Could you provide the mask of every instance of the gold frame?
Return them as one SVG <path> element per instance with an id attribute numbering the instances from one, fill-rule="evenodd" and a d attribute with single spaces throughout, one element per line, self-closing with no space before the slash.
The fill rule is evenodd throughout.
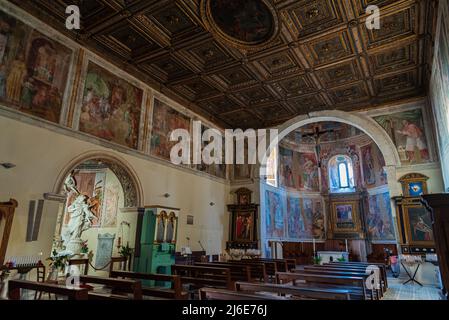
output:
<path id="1" fill-rule="evenodd" d="M 409 208 L 422 208 L 428 214 L 429 214 L 426 210 L 424 206 L 417 204 L 404 204 L 403 207 L 403 217 L 402 215 L 404 230 L 405 234 L 404 234 L 407 244 L 413 246 L 435 246 L 435 244 L 434 240 L 424 241 L 416 241 L 412 239 L 412 232 L 410 224 Z M 401 226 L 399 226 L 400 231 L 401 230 Z M 433 229 L 432 231 L 432 236 L 433 234 Z"/>
<path id="2" fill-rule="evenodd" d="M 332 218 L 332 228 L 333 233 L 347 232 L 348 233 L 360 233 L 361 231 L 361 226 L 359 214 L 359 207 L 358 209 L 359 202 L 357 201 L 335 201 L 337 202 L 332 202 L 332 210 L 331 214 Z M 337 223 L 337 209 L 336 211 L 338 205 L 351 205 L 352 207 L 352 213 L 354 225 L 354 228 L 338 228 Z"/>
<path id="3" fill-rule="evenodd" d="M 212 15 L 210 8 L 210 0 L 201 0 L 201 16 L 207 30 L 213 34 L 213 36 L 226 43 L 235 47 L 239 49 L 246 50 L 255 50 L 262 49 L 266 47 L 276 39 L 280 32 L 280 19 L 274 7 L 270 1 L 266 0 L 261 0 L 266 6 L 272 15 L 273 19 L 273 31 L 269 38 L 259 41 L 251 42 L 247 42 L 236 39 L 228 35 L 221 30 L 216 24 Z"/>
<path id="4" fill-rule="evenodd" d="M 427 180 L 430 179 L 426 176 L 418 173 L 412 173 L 405 175 L 398 180 L 401 183 L 402 187 L 403 194 L 406 198 L 411 196 L 409 192 L 409 187 L 411 183 L 422 183 L 422 190 L 423 194 L 427 194 L 428 193 Z"/>
<path id="5" fill-rule="evenodd" d="M 252 242 L 253 240 L 255 223 L 254 218 L 255 218 L 254 211 L 244 210 L 238 210 L 235 212 L 235 216 L 233 220 L 233 229 L 234 229 L 233 233 L 234 239 L 233 241 L 244 242 Z M 249 239 L 245 239 L 239 238 L 237 236 L 236 222 L 239 215 L 242 216 L 248 216 L 248 214 L 251 218 L 251 228 L 250 232 Z"/>

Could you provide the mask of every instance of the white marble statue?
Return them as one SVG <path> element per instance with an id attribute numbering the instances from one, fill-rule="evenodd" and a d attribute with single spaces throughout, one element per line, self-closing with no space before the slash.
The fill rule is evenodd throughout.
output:
<path id="1" fill-rule="evenodd" d="M 74 254 L 80 254 L 81 247 L 82 241 L 81 237 L 82 233 L 90 228 L 92 224 L 92 221 L 95 217 L 89 206 L 88 201 L 88 197 L 84 195 L 78 195 L 75 199 L 73 203 L 66 209 L 70 215 L 70 220 L 67 226 L 66 232 L 64 233 L 63 240 L 66 245 L 66 249 L 70 251 Z"/>
<path id="2" fill-rule="evenodd" d="M 70 175 L 68 175 L 64 182 L 64 190 L 66 193 L 75 192 L 73 193 L 79 194 L 79 192 L 76 186 L 76 181 L 74 177 L 74 172 L 72 171 Z"/>

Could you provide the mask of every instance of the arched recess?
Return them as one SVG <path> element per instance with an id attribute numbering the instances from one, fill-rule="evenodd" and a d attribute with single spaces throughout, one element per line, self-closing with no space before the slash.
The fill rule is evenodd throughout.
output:
<path id="1" fill-rule="evenodd" d="M 119 180 L 124 192 L 124 206 L 127 208 L 142 207 L 144 204 L 144 197 L 142 187 L 137 175 L 130 165 L 124 160 L 111 153 L 103 151 L 92 151 L 83 154 L 71 160 L 59 174 L 55 183 L 53 192 L 56 194 L 60 194 L 63 189 L 64 182 L 67 176 L 78 166 L 87 161 L 99 161 L 108 166 L 111 171 L 116 175 Z"/>
<path id="2" fill-rule="evenodd" d="M 271 150 L 276 147 L 277 143 L 293 131 L 308 124 L 312 123 L 328 121 L 339 122 L 353 126 L 357 128 L 368 135 L 378 146 L 385 159 L 386 167 L 393 167 L 393 168 L 401 166 L 400 158 L 396 148 L 393 142 L 389 136 L 380 125 L 371 118 L 365 115 L 357 114 L 336 110 L 329 110 L 325 111 L 313 112 L 306 115 L 298 116 L 284 123 L 276 128 L 278 130 L 278 134 L 277 138 L 273 140 L 273 137 L 270 137 L 271 142 L 260 162 L 260 176 L 262 177 L 266 175 L 266 168 L 267 158 L 270 154 Z"/>

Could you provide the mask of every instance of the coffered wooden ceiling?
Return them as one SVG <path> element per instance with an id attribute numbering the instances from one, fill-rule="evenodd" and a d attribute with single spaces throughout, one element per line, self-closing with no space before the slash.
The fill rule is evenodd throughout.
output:
<path id="1" fill-rule="evenodd" d="M 300 114 L 327 109 L 336 109 L 348 111 L 372 107 L 381 104 L 425 94 L 429 67 L 435 1 L 429 0 L 265 0 L 274 15 L 270 41 L 250 47 L 243 47 L 228 41 L 213 31 L 204 11 L 205 1 L 196 0 L 12 0 L 18 5 L 134 75 L 185 106 L 225 127 L 262 127 L 274 125 Z M 76 3 L 81 7 L 82 29 L 76 32 L 65 29 L 65 6 Z M 378 5 L 381 9 L 381 29 L 367 30 L 365 8 L 369 5 Z M 230 31 L 235 26 L 229 21 Z"/>

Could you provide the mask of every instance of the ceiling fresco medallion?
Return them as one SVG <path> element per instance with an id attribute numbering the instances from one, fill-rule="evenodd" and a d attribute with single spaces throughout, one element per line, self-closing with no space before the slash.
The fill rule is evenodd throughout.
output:
<path id="1" fill-rule="evenodd" d="M 201 9 L 202 17 L 209 31 L 218 39 L 238 48 L 247 50 L 258 49 L 265 46 L 277 36 L 279 29 L 279 22 L 277 14 L 269 0 L 202 0 L 202 4 Z"/>

